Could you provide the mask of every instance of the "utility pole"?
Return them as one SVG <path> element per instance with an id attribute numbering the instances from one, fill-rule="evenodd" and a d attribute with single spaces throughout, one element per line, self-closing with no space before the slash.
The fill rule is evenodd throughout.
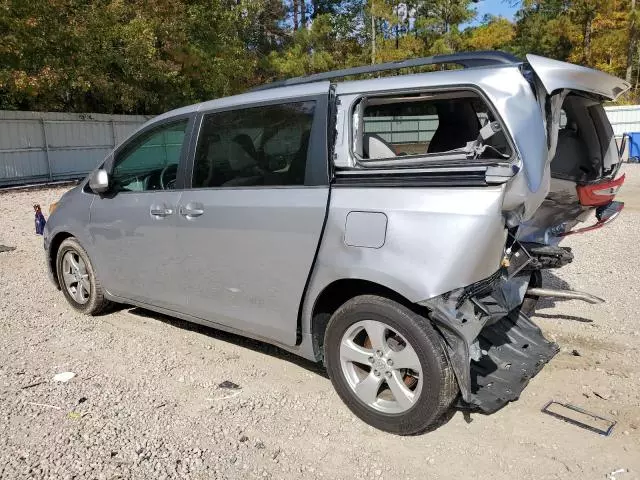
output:
<path id="1" fill-rule="evenodd" d="M 371 0 L 371 18 L 372 40 L 372 44 L 371 63 L 372 65 L 376 63 L 376 30 L 374 10 L 374 1 L 376 0 Z"/>
<path id="2" fill-rule="evenodd" d="M 632 79 L 633 65 L 633 58 L 636 48 L 636 38 L 637 34 L 636 17 L 636 0 L 631 0 L 631 10 L 629 24 L 629 34 L 627 52 L 627 60 L 625 80 L 630 83 Z"/>

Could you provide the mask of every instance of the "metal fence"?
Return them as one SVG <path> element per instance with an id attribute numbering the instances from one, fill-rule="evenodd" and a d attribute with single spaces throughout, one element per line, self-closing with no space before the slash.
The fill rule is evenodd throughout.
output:
<path id="1" fill-rule="evenodd" d="M 605 107 L 609 121 L 611 122 L 616 138 L 621 138 L 624 133 L 636 132 L 640 132 L 640 105 L 630 105 L 628 106 L 617 106 Z"/>
<path id="2" fill-rule="evenodd" d="M 422 143 L 429 142 L 433 136 L 438 125 L 438 115 L 423 115 L 419 116 L 405 117 L 400 116 L 396 117 L 387 116 L 364 118 L 364 129 L 365 133 L 370 133 L 377 134 L 387 142 L 393 144 L 403 144 Z"/>
<path id="3" fill-rule="evenodd" d="M 35 182 L 54 181 L 81 178 L 94 168 L 111 150 L 150 117 L 119 115 L 55 113 L 0 111 L 0 186 L 17 185 Z"/>

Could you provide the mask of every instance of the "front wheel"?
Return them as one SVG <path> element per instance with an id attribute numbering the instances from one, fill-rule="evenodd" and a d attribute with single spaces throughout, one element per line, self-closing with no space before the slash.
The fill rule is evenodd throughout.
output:
<path id="1" fill-rule="evenodd" d="M 58 250 L 56 260 L 56 271 L 59 283 L 65 297 L 73 308 L 87 315 L 95 315 L 101 313 L 111 304 L 105 297 L 104 291 L 85 250 L 74 237 L 69 237 L 62 242 Z"/>
<path id="2" fill-rule="evenodd" d="M 334 313 L 328 324 L 324 342 L 326 366 L 333 385 L 340 397 L 356 416 L 374 427 L 394 434 L 407 435 L 419 433 L 432 427 L 451 405 L 458 392 L 458 387 L 452 370 L 447 359 L 439 336 L 428 320 L 395 301 L 382 297 L 366 295 L 351 299 Z"/>

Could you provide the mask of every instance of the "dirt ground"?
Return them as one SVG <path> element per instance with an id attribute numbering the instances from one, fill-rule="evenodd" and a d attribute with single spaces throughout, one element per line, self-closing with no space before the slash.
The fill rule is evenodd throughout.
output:
<path id="1" fill-rule="evenodd" d="M 221 478 L 434 479 L 605 479 L 610 472 L 624 469 L 614 477 L 621 480 L 640 479 L 640 254 L 640 165 L 626 165 L 627 182 L 620 197 L 628 204 L 620 219 L 604 229 L 566 240 L 577 256 L 574 263 L 545 278 L 546 286 L 566 286 L 604 297 L 608 302 L 594 306 L 575 301 L 543 302 L 535 320 L 563 349 L 524 390 L 520 400 L 489 416 L 472 414 L 468 422 L 460 411 L 436 431 L 420 436 L 403 438 L 380 432 L 357 420 L 341 402 L 321 368 L 267 345 L 129 307 L 105 316 L 89 318 L 75 313 L 46 278 L 41 237 L 34 235 L 32 203 L 47 205 L 61 196 L 62 189 L 0 193 L 0 243 L 17 249 L 0 254 L 0 478 L 183 478 L 206 479 Z M 611 437 L 604 437 L 540 413 L 541 407 L 550 399 L 570 402 L 618 421 Z M 69 371 L 77 375 L 66 383 L 52 382 L 54 374 Z M 217 387 L 225 379 L 241 386 L 237 391 Z"/>

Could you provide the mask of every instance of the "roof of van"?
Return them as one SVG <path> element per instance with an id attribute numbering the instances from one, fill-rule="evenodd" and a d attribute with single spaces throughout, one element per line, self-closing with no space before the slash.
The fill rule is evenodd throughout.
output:
<path id="1" fill-rule="evenodd" d="M 519 58 L 507 53 L 498 51 L 481 51 L 479 52 L 465 52 L 447 55 L 441 55 L 351 68 L 292 78 L 263 85 L 241 94 L 221 98 L 187 106 L 167 112 L 151 119 L 148 123 L 154 123 L 166 118 L 198 111 L 229 108 L 244 104 L 258 104 L 262 102 L 292 98 L 327 93 L 330 81 L 346 77 L 432 65 L 458 65 L 466 69 L 475 69 L 479 67 L 500 67 L 517 65 L 523 62 Z M 341 87 L 353 86 L 366 82 L 369 89 L 375 85 L 379 87 L 372 90 L 385 89 L 389 82 L 397 82 L 399 76 L 356 81 L 349 81 L 340 83 Z M 432 75 L 445 72 L 429 72 L 418 75 Z M 450 73 L 462 72 L 449 70 Z M 413 75 L 403 75 L 408 78 Z"/>
<path id="2" fill-rule="evenodd" d="M 287 86 L 310 83 L 325 80 L 331 80 L 350 76 L 375 73 L 394 70 L 432 65 L 443 65 L 452 64 L 468 68 L 504 65 L 510 65 L 521 63 L 520 59 L 508 53 L 499 51 L 477 51 L 473 52 L 464 52 L 452 54 L 418 58 L 350 68 L 291 78 L 256 87 L 251 91 L 258 91 Z"/>

